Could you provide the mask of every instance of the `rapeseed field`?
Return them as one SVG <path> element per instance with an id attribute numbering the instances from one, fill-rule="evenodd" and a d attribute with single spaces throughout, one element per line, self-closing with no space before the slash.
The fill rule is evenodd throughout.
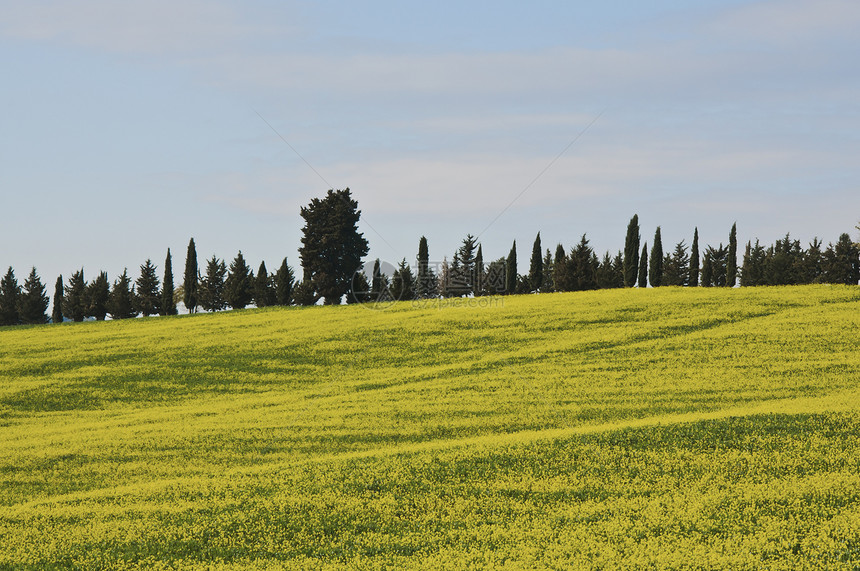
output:
<path id="1" fill-rule="evenodd" d="M 400 303 L 374 309 L 358 306 L 262 309 L 180 317 L 0 329 L 0 569 L 479 569 L 860 569 L 860 287 L 805 286 L 774 288 L 661 288 Z"/>

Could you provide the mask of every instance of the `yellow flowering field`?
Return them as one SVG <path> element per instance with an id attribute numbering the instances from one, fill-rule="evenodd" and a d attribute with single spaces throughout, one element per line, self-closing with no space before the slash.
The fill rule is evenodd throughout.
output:
<path id="1" fill-rule="evenodd" d="M 395 304 L 374 309 L 358 306 L 267 309 L 110 322 L 0 328 L 0 569 L 102 568 L 107 569 L 860 569 L 860 287 L 805 286 L 777 288 L 634 289 Z"/>

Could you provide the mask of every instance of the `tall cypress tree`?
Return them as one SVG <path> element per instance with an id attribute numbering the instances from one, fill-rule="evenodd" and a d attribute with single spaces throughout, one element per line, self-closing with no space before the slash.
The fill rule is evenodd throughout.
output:
<path id="1" fill-rule="evenodd" d="M 639 259 L 638 278 L 638 287 L 643 288 L 647 287 L 648 258 L 647 245 L 647 241 L 643 247 L 641 255 Z"/>
<path id="2" fill-rule="evenodd" d="M 655 234 L 651 252 L 649 279 L 652 287 L 661 287 L 663 280 L 663 258 L 664 258 L 662 245 L 661 230 L 658 225 Z"/>
<path id="3" fill-rule="evenodd" d="M 483 259 L 482 247 L 479 243 L 475 257 L 473 286 L 474 284 L 474 296 L 482 296 L 485 292 L 485 276 L 486 270 Z"/>
<path id="4" fill-rule="evenodd" d="M 699 284 L 699 247 L 698 232 L 697 227 L 694 230 L 694 234 L 689 261 L 689 272 L 688 285 L 691 287 L 697 287 Z"/>
<path id="5" fill-rule="evenodd" d="M 109 311 L 108 309 L 110 293 L 110 285 L 106 272 L 102 271 L 87 287 L 87 298 L 88 308 L 87 312 L 89 316 L 94 317 L 98 320 L 105 320 L 106 316 Z"/>
<path id="6" fill-rule="evenodd" d="M 12 267 L 10 266 L 5 276 L 0 281 L 0 325 L 4 326 L 13 325 L 17 325 L 21 322 L 19 310 L 19 300 L 21 293 L 20 287 L 14 274 Z"/>
<path id="7" fill-rule="evenodd" d="M 115 281 L 109 297 L 108 311 L 114 320 L 131 318 L 136 316 L 137 312 L 134 308 L 134 291 L 127 273 L 127 269 L 124 269 L 123 274 Z"/>
<path id="8" fill-rule="evenodd" d="M 729 241 L 728 256 L 726 266 L 726 287 L 734 287 L 737 282 L 737 242 L 736 223 L 734 223 L 730 232 Z"/>
<path id="9" fill-rule="evenodd" d="M 186 308 L 190 313 L 195 313 L 198 302 L 198 273 L 199 273 L 197 261 L 196 246 L 192 236 L 188 244 L 183 285 L 183 301 Z"/>
<path id="10" fill-rule="evenodd" d="M 86 282 L 84 278 L 84 273 L 83 268 L 73 273 L 68 284 L 65 289 L 65 295 L 63 303 L 64 316 L 76 322 L 82 322 L 86 315 Z"/>
<path id="11" fill-rule="evenodd" d="M 435 276 L 432 276 L 429 266 L 429 254 L 428 245 L 426 237 L 422 236 L 419 241 L 419 245 L 417 259 L 418 263 L 417 274 L 417 289 L 418 297 L 423 298 L 431 297 L 435 292 Z"/>
<path id="12" fill-rule="evenodd" d="M 295 279 L 294 272 L 287 262 L 287 258 L 285 257 L 275 276 L 275 297 L 277 305 L 284 306 L 289 306 L 292 302 L 292 292 Z"/>
<path id="13" fill-rule="evenodd" d="M 19 309 L 21 322 L 25 324 L 45 324 L 48 320 L 47 313 L 47 309 L 49 305 L 49 298 L 46 292 L 45 288 L 36 272 L 35 267 L 33 267 L 27 279 L 25 280 L 19 300 Z"/>
<path id="14" fill-rule="evenodd" d="M 137 294 L 135 298 L 136 302 L 136 309 L 144 316 L 153 315 L 159 313 L 160 293 L 156 266 L 152 264 L 151 260 L 147 259 L 144 264 L 140 266 L 140 277 L 135 281 Z"/>
<path id="15" fill-rule="evenodd" d="M 160 313 L 162 316 L 173 315 L 177 315 L 178 311 L 174 299 L 175 292 L 174 285 L 174 281 L 172 269 L 172 256 L 169 248 L 168 248 L 165 262 L 165 266 L 161 294 Z"/>
<path id="16" fill-rule="evenodd" d="M 529 282 L 532 292 L 536 292 L 540 291 L 543 284 L 543 265 L 541 241 L 540 237 L 540 233 L 539 231 L 534 242 L 532 256 L 530 261 Z"/>
<path id="17" fill-rule="evenodd" d="M 55 289 L 53 299 L 52 322 L 55 323 L 63 323 L 63 317 L 62 307 L 63 299 L 63 279 L 61 274 L 57 279 L 55 285 Z"/>
<path id="18" fill-rule="evenodd" d="M 624 258 L 624 282 L 626 287 L 632 287 L 636 284 L 637 272 L 639 265 L 639 260 L 638 256 L 639 252 L 640 236 L 639 230 L 638 215 L 634 215 L 629 222 L 625 241 Z"/>
<path id="19" fill-rule="evenodd" d="M 251 279 L 251 272 L 241 252 L 240 251 L 230 266 L 228 276 L 225 282 L 225 299 L 228 305 L 234 309 L 244 309 L 253 300 L 253 287 Z"/>
<path id="20" fill-rule="evenodd" d="M 505 287 L 505 293 L 509 295 L 516 293 L 518 272 L 517 274 L 517 264 L 516 241 L 514 240 L 512 247 L 506 260 Z"/>

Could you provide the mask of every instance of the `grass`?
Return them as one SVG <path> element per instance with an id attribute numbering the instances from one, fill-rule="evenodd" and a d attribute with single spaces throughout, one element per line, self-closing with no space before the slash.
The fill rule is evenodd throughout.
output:
<path id="1" fill-rule="evenodd" d="M 806 286 L 788 288 L 623 290 L 394 305 L 380 312 L 357 306 L 253 310 L 170 318 L 0 329 L 0 568 L 332 568 L 470 568 L 860 569 L 860 292 L 856 287 Z"/>

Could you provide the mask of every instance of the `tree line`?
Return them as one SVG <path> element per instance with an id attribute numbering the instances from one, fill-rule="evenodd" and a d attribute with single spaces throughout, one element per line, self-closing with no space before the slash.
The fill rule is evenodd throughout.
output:
<path id="1" fill-rule="evenodd" d="M 765 248 L 758 240 L 746 244 L 742 267 L 738 267 L 737 225 L 731 227 L 726 245 L 699 247 L 698 228 L 694 228 L 690 247 L 682 239 L 669 251 L 664 251 L 660 226 L 656 228 L 650 249 L 647 242 L 642 245 L 638 214 L 628 223 L 623 250 L 598 257 L 585 234 L 569 250 L 559 243 L 553 252 L 542 247 L 540 233 L 534 239 L 528 272 L 519 274 L 515 240 L 508 255 L 485 263 L 479 240 L 469 233 L 448 263 L 447 256 L 439 263 L 431 263 L 427 238 L 420 237 L 415 268 L 404 258 L 390 276 L 383 272 L 378 258 L 369 277 L 361 269 L 370 245 L 358 230 L 360 212 L 349 190 L 330 190 L 324 198 L 313 200 L 299 211 L 305 222 L 299 253 L 303 271 L 300 281 L 284 257 L 277 271 L 271 274 L 263 261 L 255 274 L 240 250 L 230 265 L 213 255 L 200 271 L 194 239 L 189 240 L 182 284 L 175 288 L 171 252 L 168 248 L 161 280 L 150 258 L 140 265 L 138 276 L 133 282 L 126 269 L 111 284 L 105 271 L 87 283 L 83 269 L 74 272 L 66 284 L 60 275 L 55 284 L 52 313 L 48 318 L 49 296 L 34 266 L 21 287 L 11 266 L 0 281 L 0 325 L 35 324 L 51 322 L 133 318 L 139 315 L 176 315 L 180 300 L 190 313 L 244 308 L 254 303 L 257 307 L 340 303 L 345 296 L 347 303 L 453 297 L 575 291 L 646 286 L 721 287 L 823 283 L 856 284 L 860 281 L 860 247 L 845 233 L 826 247 L 816 238 L 806 248 L 788 235 Z"/>

